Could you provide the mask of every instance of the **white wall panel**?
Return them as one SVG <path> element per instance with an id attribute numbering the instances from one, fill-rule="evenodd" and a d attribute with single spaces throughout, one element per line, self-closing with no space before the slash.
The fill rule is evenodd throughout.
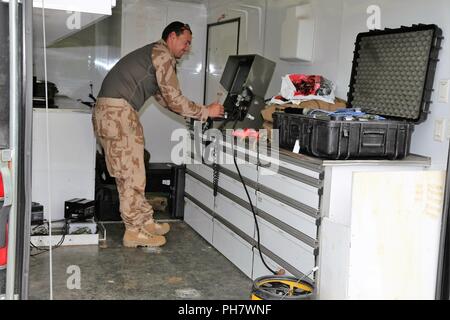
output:
<path id="1" fill-rule="evenodd" d="M 82 112 L 63 110 L 53 110 L 49 111 L 50 156 L 49 163 L 47 158 L 46 115 L 43 109 L 35 109 L 33 113 L 33 148 L 32 171 L 32 201 L 41 203 L 44 207 L 44 218 L 49 219 L 49 196 L 47 183 L 50 179 L 50 187 L 52 220 L 64 219 L 64 201 L 74 198 L 86 198 L 94 201 L 95 181 L 95 148 L 96 144 L 93 132 L 90 112 Z"/>
<path id="2" fill-rule="evenodd" d="M 338 96 L 344 96 L 348 90 L 347 86 L 350 80 L 354 46 L 355 39 L 358 33 L 367 31 L 367 21 L 369 17 L 366 11 L 370 5 L 376 5 L 380 7 L 381 28 L 395 28 L 420 23 L 428 24 L 429 23 L 436 24 L 442 29 L 445 39 L 450 39 L 450 22 L 448 18 L 450 11 L 450 2 L 446 0 L 432 0 L 428 1 L 416 0 L 345 0 L 343 11 L 339 63 Z M 442 170 L 446 167 L 448 148 L 448 138 L 443 143 L 433 140 L 433 132 L 436 119 L 442 118 L 450 120 L 450 103 L 438 103 L 438 80 L 450 78 L 450 43 L 444 39 L 437 66 L 434 87 L 434 91 L 431 98 L 433 102 L 430 108 L 431 113 L 426 122 L 417 126 L 414 131 L 411 146 L 411 152 L 431 157 L 433 169 Z"/>
<path id="3" fill-rule="evenodd" d="M 167 7 L 151 1 L 137 0 L 139 1 L 123 1 L 122 14 L 122 57 L 134 50 L 160 39 L 163 30 L 167 24 Z"/>

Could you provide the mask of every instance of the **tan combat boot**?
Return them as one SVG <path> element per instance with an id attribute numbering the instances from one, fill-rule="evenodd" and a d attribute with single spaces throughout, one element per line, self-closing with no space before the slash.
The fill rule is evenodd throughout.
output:
<path id="1" fill-rule="evenodd" d="M 153 220 L 149 220 L 151 221 L 146 222 L 144 226 L 141 230 L 145 233 L 149 233 L 155 235 L 164 235 L 168 233 L 170 229 L 170 225 L 167 223 L 160 223 L 162 224 L 157 223 Z"/>
<path id="2" fill-rule="evenodd" d="M 167 242 L 164 236 L 150 234 L 139 231 L 134 231 L 126 230 L 123 239 L 123 243 L 124 247 L 130 247 L 135 248 L 140 246 L 147 247 L 158 247 L 163 245 Z"/>

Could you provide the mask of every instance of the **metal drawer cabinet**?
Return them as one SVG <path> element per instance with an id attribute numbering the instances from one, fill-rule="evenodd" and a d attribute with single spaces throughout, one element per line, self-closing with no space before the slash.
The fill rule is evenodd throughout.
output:
<path id="1" fill-rule="evenodd" d="M 193 172 L 203 178 L 210 182 L 214 181 L 213 180 L 213 172 L 212 168 L 208 167 L 207 165 L 201 164 L 189 164 L 187 165 L 186 166 L 187 170 Z"/>
<path id="2" fill-rule="evenodd" d="M 220 216 L 225 220 L 252 238 L 254 237 L 254 218 L 252 212 L 243 207 L 227 197 L 219 193 L 216 198 L 215 207 L 215 213 Z"/>
<path id="3" fill-rule="evenodd" d="M 275 260 L 263 253 L 264 260 L 269 267 L 274 271 L 278 271 L 281 269 L 285 270 L 285 275 L 290 276 L 294 276 L 298 278 L 301 278 L 305 276 L 302 272 L 298 271 L 285 261 L 279 262 L 275 262 Z M 255 246 L 253 249 L 253 269 L 252 280 L 262 276 L 266 276 L 271 274 L 271 271 L 266 268 L 262 261 L 260 256 L 259 251 Z M 314 281 L 314 274 L 307 276 L 310 280 Z M 276 257 L 277 261 L 279 261 L 279 257 Z M 270 252 L 270 255 L 273 256 L 273 253 Z"/>
<path id="4" fill-rule="evenodd" d="M 260 168 L 259 181 L 260 185 L 267 189 L 273 190 L 297 201 L 299 201 L 305 205 L 318 210 L 320 206 L 320 194 L 319 181 L 315 179 L 306 178 L 302 181 L 296 177 L 290 177 L 264 168 Z"/>
<path id="5" fill-rule="evenodd" d="M 214 208 L 214 197 L 212 189 L 195 178 L 188 174 L 187 173 L 185 184 L 185 192 L 208 208 Z"/>
<path id="6" fill-rule="evenodd" d="M 190 226 L 198 233 L 207 241 L 212 244 L 213 238 L 213 217 L 190 199 L 186 197 L 185 202 L 184 221 Z"/>
<path id="7" fill-rule="evenodd" d="M 246 241 L 240 237 L 223 224 L 216 219 L 214 221 L 213 246 L 229 260 L 234 264 L 247 276 L 251 279 L 252 273 L 252 267 L 253 259 L 252 248 L 250 244 Z"/>
<path id="8" fill-rule="evenodd" d="M 317 230 L 318 232 L 317 220 L 318 212 L 310 209 L 311 208 L 303 208 L 304 212 L 297 207 L 294 207 L 276 199 L 262 192 L 257 192 L 257 202 L 258 212 L 262 211 L 278 220 L 299 231 L 312 239 L 317 239 Z"/>
<path id="9" fill-rule="evenodd" d="M 248 204 L 248 198 L 242 183 L 239 178 L 235 179 L 222 172 L 221 172 L 219 176 L 219 187 L 240 198 Z M 248 184 L 246 184 L 247 189 L 251 200 L 254 206 L 256 203 L 256 193 L 255 189 Z"/>
<path id="10" fill-rule="evenodd" d="M 253 266 L 252 279 L 254 280 L 257 278 L 264 276 L 271 275 L 271 273 L 262 262 L 260 254 L 258 249 L 257 248 L 253 248 Z M 264 260 L 266 263 L 272 270 L 277 271 L 281 269 L 284 269 L 284 267 L 277 263 L 273 260 L 263 253 Z M 292 274 L 286 271 L 286 275 L 292 276 Z"/>
<path id="11" fill-rule="evenodd" d="M 316 249 L 303 242 L 268 222 L 258 217 L 258 221 L 260 233 L 260 244 L 288 263 L 297 270 L 305 274 L 312 270 L 315 265 L 315 261 Z"/>
<path id="12" fill-rule="evenodd" d="M 245 162 L 241 159 L 237 158 L 236 161 L 237 159 L 238 166 L 242 176 L 256 183 L 258 180 L 258 172 L 256 164 Z M 234 163 L 234 161 L 230 150 L 230 153 L 227 152 L 227 153 L 223 155 L 223 162 L 218 164 L 222 167 L 238 175 L 238 172 Z"/>

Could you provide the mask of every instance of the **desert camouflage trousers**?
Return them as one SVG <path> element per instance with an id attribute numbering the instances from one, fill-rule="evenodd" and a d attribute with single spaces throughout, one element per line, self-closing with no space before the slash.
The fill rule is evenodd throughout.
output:
<path id="1" fill-rule="evenodd" d="M 98 98 L 93 113 L 92 120 L 95 133 L 104 150 L 106 163 L 109 174 L 115 178 L 119 195 L 121 216 L 128 230 L 136 231 L 140 228 L 149 220 L 153 218 L 153 209 L 146 199 L 145 194 L 146 177 L 144 161 L 144 141 L 143 128 L 139 120 L 139 116 L 129 103 L 122 99 L 104 98 Z"/>

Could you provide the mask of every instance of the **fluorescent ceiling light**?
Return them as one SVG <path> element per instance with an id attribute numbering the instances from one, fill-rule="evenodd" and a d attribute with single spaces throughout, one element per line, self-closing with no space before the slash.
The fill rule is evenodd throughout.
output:
<path id="1" fill-rule="evenodd" d="M 76 0 L 78 1 L 70 0 L 44 0 L 45 8 L 47 9 L 64 10 L 69 11 L 89 13 L 98 14 L 111 15 L 112 13 L 111 9 L 116 6 L 116 0 Z M 42 8 L 43 0 L 33 0 L 33 7 Z M 9 0 L 1 0 L 4 2 L 9 2 Z"/>

